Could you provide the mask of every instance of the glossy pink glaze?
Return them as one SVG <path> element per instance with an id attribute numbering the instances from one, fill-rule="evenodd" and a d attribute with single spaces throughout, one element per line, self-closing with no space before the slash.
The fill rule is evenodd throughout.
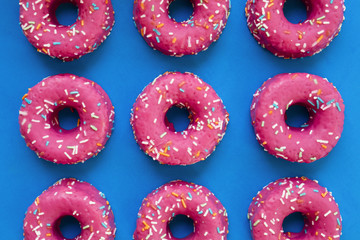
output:
<path id="1" fill-rule="evenodd" d="M 20 129 L 21 135 L 25 138 L 26 144 L 42 158 L 49 161 L 62 164 L 72 164 L 84 161 L 101 151 L 111 134 L 114 118 L 114 112 L 112 104 L 108 96 L 100 86 L 94 82 L 81 77 L 69 74 L 62 74 L 49 77 L 43 80 L 32 88 L 29 91 L 24 97 L 19 116 Z M 70 130 L 66 130 L 60 127 L 58 117 L 58 112 L 65 108 L 72 108 L 78 111 L 79 117 L 79 126 Z"/>
<path id="2" fill-rule="evenodd" d="M 267 81 L 255 92 L 251 107 L 251 118 L 257 139 L 264 149 L 274 156 L 282 158 L 292 162 L 304 162 L 309 163 L 326 156 L 336 144 L 342 133 L 344 121 L 344 105 L 341 96 L 337 90 L 328 80 L 318 76 L 305 73 L 292 73 L 288 74 L 280 74 Z M 291 105 L 301 105 L 307 108 L 310 116 L 310 120 L 300 128 L 290 127 L 285 123 L 285 112 Z"/>
<path id="3" fill-rule="evenodd" d="M 177 22 L 169 16 L 169 6 L 173 0 L 134 0 L 133 17 L 138 30 L 141 34 L 149 46 L 167 55 L 175 56 L 190 55 L 196 54 L 201 51 L 206 50 L 212 42 L 216 41 L 220 36 L 227 22 L 230 12 L 230 0 L 189 0 L 193 3 L 194 11 L 190 19 L 182 22 Z"/>
<path id="4" fill-rule="evenodd" d="M 303 177 L 299 178 L 288 178 L 280 179 L 265 186 L 253 199 L 248 211 L 248 218 L 250 222 L 250 226 L 253 240 L 284 240 L 295 239 L 299 240 L 330 239 L 340 239 L 342 224 L 342 219 L 340 215 L 339 208 L 332 195 L 327 189 L 321 186 L 315 181 Z M 284 218 L 295 212 L 299 212 L 303 215 L 305 224 L 303 230 L 298 233 L 285 233 L 282 226 Z"/>
<path id="5" fill-rule="evenodd" d="M 68 216 L 74 217 L 79 221 L 82 233 L 73 239 L 91 239 L 114 240 L 116 229 L 114 220 L 114 216 L 108 201 L 105 199 L 105 195 L 87 182 L 83 182 L 73 179 L 67 178 L 59 181 L 41 194 L 28 209 L 24 221 L 24 240 L 50 239 L 55 240 L 61 240 L 65 239 L 59 229 L 60 221 L 63 217 Z"/>
<path id="6" fill-rule="evenodd" d="M 154 159 L 164 164 L 177 165 L 186 165 L 195 163 L 208 157 L 214 150 L 216 146 L 224 136 L 228 121 L 228 114 L 221 100 L 214 90 L 209 85 L 193 74 L 189 73 L 167 72 L 148 85 L 138 97 L 132 109 L 131 124 L 133 128 L 135 139 L 143 151 Z M 187 129 L 181 132 L 175 132 L 172 126 L 168 124 L 166 117 L 166 112 L 173 106 L 183 107 L 189 110 L 190 114 L 190 123 Z"/>
<path id="7" fill-rule="evenodd" d="M 326 47 L 340 31 L 344 17 L 345 6 L 344 5 L 344 0 L 302 0 L 307 7 L 307 18 L 304 22 L 297 24 L 290 23 L 285 17 L 283 11 L 285 0 L 275 0 L 270 2 L 261 0 L 248 0 L 245 9 L 248 27 L 256 40 L 261 46 L 267 49 L 275 55 L 279 57 L 288 58 L 297 58 L 311 56 L 319 52 Z"/>
<path id="8" fill-rule="evenodd" d="M 138 214 L 137 225 L 133 237 L 134 240 L 141 240 L 145 239 L 152 240 L 166 239 L 170 240 L 175 238 L 169 229 L 168 225 L 175 216 L 180 214 L 185 215 L 193 220 L 194 224 L 194 232 L 182 239 L 187 240 L 198 240 L 202 239 L 213 240 L 227 240 L 228 224 L 227 212 L 219 200 L 206 188 L 202 186 L 178 180 L 166 184 L 153 191 L 143 201 Z"/>
<path id="9" fill-rule="evenodd" d="M 111 0 L 93 0 L 89 1 L 77 0 L 20 0 L 20 24 L 23 31 L 28 40 L 39 52 L 44 53 L 52 57 L 58 58 L 64 61 L 71 61 L 95 50 L 109 35 L 114 24 L 114 13 Z M 78 17 L 75 23 L 69 26 L 60 25 L 55 15 L 55 11 L 60 4 L 68 2 L 72 3 L 78 7 Z"/>

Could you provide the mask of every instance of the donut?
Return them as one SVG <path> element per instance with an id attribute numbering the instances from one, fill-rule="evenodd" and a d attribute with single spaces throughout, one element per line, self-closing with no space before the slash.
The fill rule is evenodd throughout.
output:
<path id="1" fill-rule="evenodd" d="M 179 239 L 174 237 L 169 229 L 168 225 L 176 215 L 185 215 L 193 220 L 194 226 L 194 232 L 182 239 L 191 240 L 200 239 L 223 240 L 227 240 L 228 228 L 228 219 L 226 210 L 218 199 L 206 187 L 178 180 L 168 183 L 158 188 L 148 195 L 143 201 L 139 211 L 136 223 L 136 229 L 133 236 L 133 240 L 140 240 L 147 239 L 151 240 L 160 239 Z"/>
<path id="2" fill-rule="evenodd" d="M 62 164 L 72 164 L 85 161 L 89 158 L 97 155 L 103 148 L 108 139 L 111 135 L 114 119 L 114 112 L 112 104 L 108 96 L 102 88 L 94 82 L 84 78 L 69 74 L 61 74 L 46 78 L 30 89 L 28 93 L 24 95 L 19 115 L 20 131 L 28 147 L 34 151 L 39 157 L 52 162 Z M 67 130 L 62 128 L 59 123 L 58 112 L 65 108 L 75 109 L 79 115 L 78 125 L 75 129 Z"/>
<path id="3" fill-rule="evenodd" d="M 114 240 L 116 229 L 114 220 L 114 216 L 111 208 L 103 193 L 99 191 L 89 183 L 80 181 L 75 179 L 65 178 L 60 180 L 37 197 L 27 211 L 24 221 L 24 240 L 48 239 L 59 240 L 65 239 L 59 228 L 60 223 L 62 218 L 66 216 L 71 216 L 79 221 L 81 229 L 81 233 L 75 239 L 91 239 Z"/>
<path id="4" fill-rule="evenodd" d="M 229 120 L 227 112 L 221 100 L 211 86 L 192 73 L 168 72 L 158 77 L 144 89 L 137 99 L 133 106 L 131 117 L 131 123 L 136 141 L 144 152 L 156 160 L 163 164 L 176 165 L 189 165 L 205 159 L 214 151 L 216 146 L 223 138 Z M 182 108 L 186 108 L 190 114 L 190 123 L 186 130 L 180 132 L 176 132 L 166 119 L 166 113 L 173 105 Z"/>
<path id="5" fill-rule="evenodd" d="M 303 0 L 302 2 L 306 5 L 307 11 L 307 19 L 301 23 L 295 24 L 291 23 L 285 18 L 283 10 L 285 0 L 261 1 L 263 0 L 247 0 L 245 11 L 248 26 L 255 39 L 262 47 L 267 49 L 276 56 L 284 58 L 299 58 L 313 55 L 319 52 L 326 47 L 340 31 L 344 17 L 345 6 L 344 5 L 344 0 Z"/>
<path id="6" fill-rule="evenodd" d="M 311 180 L 305 177 L 283 178 L 269 184 L 262 189 L 253 199 L 248 210 L 248 218 L 250 222 L 250 227 L 253 240 L 260 240 L 264 239 L 271 240 L 284 240 L 295 239 L 300 240 L 321 239 L 332 240 L 340 238 L 342 226 L 342 220 L 337 203 L 331 193 L 325 188 L 319 185 L 317 181 Z M 301 232 L 297 233 L 289 232 L 284 232 L 282 225 L 285 217 L 296 212 L 300 212 L 304 219 L 304 227 Z"/>
<path id="7" fill-rule="evenodd" d="M 251 107 L 251 117 L 257 140 L 264 148 L 268 153 L 292 162 L 304 162 L 309 163 L 326 156 L 336 145 L 342 133 L 344 121 L 344 106 L 342 98 L 337 90 L 328 80 L 318 76 L 305 73 L 291 73 L 287 74 L 279 74 L 265 82 L 262 87 L 258 89 L 254 95 Z M 288 108 L 293 105 L 300 105 L 306 107 L 309 114 L 309 121 L 299 127 L 291 127 L 287 125 L 285 121 Z"/>
<path id="8" fill-rule="evenodd" d="M 220 36 L 227 22 L 230 12 L 230 0 L 190 0 L 194 9 L 192 16 L 187 21 L 177 22 L 169 16 L 169 5 L 175 0 L 167 0 L 163 1 L 155 0 L 134 0 L 133 19 L 138 30 L 149 46 L 156 50 L 159 50 L 162 54 L 180 57 L 184 55 L 193 55 L 198 53 L 207 49 L 211 43 L 217 40 Z"/>
<path id="9" fill-rule="evenodd" d="M 51 57 L 60 59 L 64 61 L 71 61 L 95 50 L 107 37 L 110 33 L 114 24 L 114 13 L 111 0 L 93 0 L 89 1 L 77 0 L 20 0 L 20 25 L 29 42 L 40 52 L 48 55 Z M 69 2 L 78 7 L 78 16 L 75 23 L 69 26 L 60 25 L 56 17 L 55 12 L 59 5 Z"/>

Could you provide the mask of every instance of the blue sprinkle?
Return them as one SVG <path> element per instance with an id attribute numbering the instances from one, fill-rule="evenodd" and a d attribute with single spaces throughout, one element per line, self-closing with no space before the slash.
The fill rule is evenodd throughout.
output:
<path id="1" fill-rule="evenodd" d="M 61 42 L 53 42 L 53 45 L 61 45 Z"/>
<path id="2" fill-rule="evenodd" d="M 319 96 L 318 99 L 321 103 L 325 103 L 324 102 Z"/>
<path id="3" fill-rule="evenodd" d="M 218 226 L 217 229 L 217 230 L 220 235 L 220 230 Z"/>
<path id="4" fill-rule="evenodd" d="M 313 106 L 315 106 L 314 102 L 313 104 L 310 100 L 307 101 Z"/>
<path id="5" fill-rule="evenodd" d="M 213 108 L 212 106 L 212 112 L 216 111 L 215 110 L 214 106 Z"/>
<path id="6" fill-rule="evenodd" d="M 39 209 L 35 209 L 33 213 L 35 216 L 36 214 L 38 210 Z"/>
<path id="7" fill-rule="evenodd" d="M 71 94 L 71 95 L 80 93 L 77 91 L 73 91 L 69 93 Z"/>
<path id="8" fill-rule="evenodd" d="M 101 106 L 101 103 L 98 103 L 97 106 Z"/>
<path id="9" fill-rule="evenodd" d="M 25 108 L 27 106 L 24 104 L 20 105 Z"/>
<path id="10" fill-rule="evenodd" d="M 153 30 L 156 34 L 160 36 L 161 34 L 158 30 L 154 28 Z"/>
<path id="11" fill-rule="evenodd" d="M 107 26 L 105 30 L 107 31 L 110 27 L 109 25 L 108 28 Z"/>
<path id="12" fill-rule="evenodd" d="M 192 196 L 190 192 L 188 192 L 189 197 L 192 198 Z"/>
<path id="13" fill-rule="evenodd" d="M 103 222 L 101 223 L 104 228 L 107 228 L 107 225 Z"/>
<path id="14" fill-rule="evenodd" d="M 316 189 L 312 190 L 315 192 L 320 192 Z"/>
<path id="15" fill-rule="evenodd" d="M 214 30 L 216 30 L 219 25 L 220 24 L 216 24 L 214 27 Z"/>
<path id="16" fill-rule="evenodd" d="M 340 106 L 338 102 L 335 103 L 335 104 L 339 112 L 341 112 L 341 110 Z"/>
<path id="17" fill-rule="evenodd" d="M 106 206 L 103 206 L 99 207 L 99 209 L 104 209 L 105 207 Z"/>
<path id="18" fill-rule="evenodd" d="M 199 211 L 198 214 L 202 214 L 203 212 L 204 211 Z"/>
<path id="19" fill-rule="evenodd" d="M 209 210 L 210 214 L 214 214 L 213 213 L 210 207 Z"/>
<path id="20" fill-rule="evenodd" d="M 49 145 L 49 141 L 47 141 L 46 144 L 47 147 Z"/>
<path id="21" fill-rule="evenodd" d="M 75 23 L 74 25 L 69 28 L 72 29 L 77 25 Z"/>
<path id="22" fill-rule="evenodd" d="M 160 38 L 159 40 L 158 36 L 156 36 L 156 40 L 159 44 L 160 42 Z"/>
<path id="23" fill-rule="evenodd" d="M 26 98 L 24 100 L 28 103 L 26 104 L 31 104 L 32 102 L 33 101 Z"/>
<path id="24" fill-rule="evenodd" d="M 157 204 L 157 208 L 161 210 L 161 207 L 158 205 Z"/>
<path id="25" fill-rule="evenodd" d="M 42 114 L 41 117 L 46 120 L 46 116 Z"/>
<path id="26" fill-rule="evenodd" d="M 185 92 L 182 88 L 178 89 L 182 92 Z"/>
<path id="27" fill-rule="evenodd" d="M 75 46 L 76 50 L 77 49 L 81 48 L 79 46 Z"/>
<path id="28" fill-rule="evenodd" d="M 330 101 L 325 104 L 328 105 L 329 105 L 335 101 L 335 99 L 334 99 L 330 100 Z"/>

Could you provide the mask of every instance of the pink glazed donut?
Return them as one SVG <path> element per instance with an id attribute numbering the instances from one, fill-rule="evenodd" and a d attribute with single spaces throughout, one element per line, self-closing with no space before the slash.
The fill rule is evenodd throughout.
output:
<path id="1" fill-rule="evenodd" d="M 345 6 L 344 5 L 344 0 L 302 0 L 307 8 L 307 18 L 304 22 L 297 24 L 290 23 L 284 16 L 283 7 L 286 0 L 275 0 L 271 1 L 255 0 L 248 0 L 245 9 L 247 19 L 247 23 L 250 30 L 254 37 L 261 46 L 267 49 L 275 55 L 279 57 L 288 58 L 299 58 L 313 55 L 319 52 L 326 47 L 340 31 L 344 17 Z"/>
<path id="2" fill-rule="evenodd" d="M 71 61 L 95 50 L 109 35 L 114 24 L 114 13 L 111 0 L 93 0 L 89 1 L 77 0 L 20 0 L 20 24 L 25 35 L 29 41 L 39 52 L 44 53 L 52 57 L 58 58 L 64 61 Z M 78 7 L 78 17 L 76 22 L 69 26 L 60 25 L 54 13 L 60 4 L 68 2 L 72 3 Z"/>
<path id="3" fill-rule="evenodd" d="M 134 0 L 133 18 L 139 31 L 149 46 L 167 55 L 176 56 L 180 57 L 184 55 L 193 55 L 208 48 L 210 44 L 219 38 L 227 22 L 230 12 L 230 0 L 190 0 L 193 5 L 194 11 L 190 19 L 182 22 L 177 22 L 169 16 L 169 5 L 175 0 Z"/>
<path id="4" fill-rule="evenodd" d="M 209 239 L 210 240 L 226 240 L 228 232 L 228 219 L 226 210 L 218 199 L 206 188 L 202 186 L 178 180 L 166 184 L 153 191 L 143 201 L 138 214 L 137 225 L 133 237 L 134 240 L 154 240 L 165 239 L 172 240 L 179 239 L 174 237 L 169 229 L 168 225 L 176 215 L 185 215 L 193 220 L 194 224 L 194 232 L 182 239 L 187 240 Z"/>
<path id="5" fill-rule="evenodd" d="M 114 112 L 112 104 L 108 96 L 102 88 L 94 82 L 81 77 L 69 74 L 62 74 L 46 78 L 32 88 L 24 95 L 19 117 L 20 129 L 21 135 L 25 138 L 26 144 L 42 158 L 49 161 L 62 164 L 72 164 L 84 161 L 100 152 L 111 135 L 114 118 Z M 68 130 L 61 128 L 58 119 L 58 112 L 65 108 L 72 108 L 78 111 L 79 117 L 78 127 Z"/>
<path id="6" fill-rule="evenodd" d="M 163 75 L 155 79 L 152 83 L 148 85 L 138 97 L 132 109 L 131 123 L 136 140 L 142 150 L 156 160 L 163 164 L 176 165 L 186 165 L 193 164 L 201 160 L 205 160 L 215 149 L 216 145 L 221 141 L 225 133 L 228 121 L 228 114 L 221 100 L 211 86 L 204 82 L 198 77 L 191 73 L 168 72 Z M 173 106 L 189 109 L 190 115 L 190 123 L 187 129 L 181 132 L 176 132 L 166 119 L 166 112 Z"/>
<path id="7" fill-rule="evenodd" d="M 299 178 L 284 178 L 271 183 L 263 188 L 253 199 L 248 211 L 248 217 L 253 240 L 288 240 L 292 239 L 301 240 L 307 240 L 322 239 L 331 240 L 340 239 L 342 224 L 342 219 L 340 215 L 339 208 L 332 195 L 327 189 L 321 186 L 315 181 L 303 177 Z M 285 217 L 296 212 L 300 212 L 304 218 L 304 227 L 301 232 L 297 233 L 288 232 L 284 232 L 282 225 Z"/>
<path id="8" fill-rule="evenodd" d="M 257 139 L 264 149 L 274 156 L 279 157 L 292 162 L 304 162 L 309 163 L 326 156 L 336 144 L 342 133 L 344 121 L 344 106 L 343 101 L 339 93 L 335 87 L 325 79 L 318 76 L 304 73 L 292 73 L 288 74 L 280 74 L 267 81 L 255 92 L 251 107 L 251 118 Z M 288 126 L 285 121 L 286 117 L 285 111 L 292 105 L 301 105 L 307 108 L 310 118 L 307 123 L 298 128 Z"/>
<path id="9" fill-rule="evenodd" d="M 105 199 L 105 195 L 87 182 L 82 182 L 75 179 L 66 178 L 59 181 L 41 194 L 28 209 L 24 221 L 24 240 L 50 239 L 55 240 L 61 240 L 65 239 L 60 231 L 59 226 L 62 218 L 66 216 L 73 216 L 80 222 L 81 232 L 75 239 L 91 239 L 114 240 L 116 229 L 114 220 L 114 216 L 108 201 Z"/>

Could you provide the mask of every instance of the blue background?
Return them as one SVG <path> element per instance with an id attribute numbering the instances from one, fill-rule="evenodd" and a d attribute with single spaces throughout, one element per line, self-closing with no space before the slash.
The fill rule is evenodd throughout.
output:
<path id="1" fill-rule="evenodd" d="M 322 53 L 304 59 L 288 60 L 277 58 L 259 46 L 248 30 L 244 14 L 245 0 L 233 0 L 229 21 L 220 39 L 207 50 L 196 56 L 187 56 L 180 58 L 169 57 L 151 49 L 140 36 L 132 21 L 133 0 L 113 0 L 116 22 L 110 36 L 96 51 L 72 62 L 65 63 L 38 53 L 25 38 L 19 25 L 19 10 L 18 1 L 3 1 L 0 10 L 1 41 L 2 45 L 0 70 L 2 82 L 1 91 L 2 109 L 0 113 L 0 145 L 2 149 L 0 178 L 1 194 L 0 229 L 1 239 L 22 239 L 24 212 L 40 193 L 62 177 L 73 177 L 89 182 L 105 193 L 113 208 L 118 229 L 116 239 L 131 239 L 139 207 L 143 198 L 154 189 L 171 180 L 182 179 L 206 186 L 220 199 L 228 211 L 230 227 L 229 240 L 242 239 L 251 239 L 246 213 L 251 200 L 262 187 L 278 178 L 292 176 L 305 176 L 315 179 L 332 191 L 339 205 L 343 220 L 343 240 L 358 239 L 360 232 L 358 222 L 360 205 L 359 201 L 358 174 L 360 169 L 359 148 L 359 118 L 360 106 L 357 95 L 360 89 L 359 50 L 359 20 L 360 0 L 347 1 L 346 19 L 338 37 Z M 165 71 L 187 71 L 195 73 L 212 86 L 223 100 L 230 114 L 230 121 L 226 135 L 214 153 L 205 161 L 186 167 L 161 165 L 147 157 L 139 148 L 134 139 L 129 121 L 131 108 L 137 96 L 146 85 Z M 250 105 L 253 93 L 268 78 L 283 72 L 306 72 L 326 77 L 337 87 L 345 102 L 345 120 L 343 134 L 337 145 L 328 156 L 311 164 L 297 164 L 278 159 L 264 152 L 255 139 L 250 120 Z M 105 148 L 97 157 L 80 164 L 70 166 L 56 165 L 38 158 L 25 144 L 19 133 L 18 114 L 22 96 L 33 86 L 45 77 L 60 73 L 71 73 L 88 78 L 100 84 L 109 95 L 115 107 L 116 117 L 115 129 Z"/>

